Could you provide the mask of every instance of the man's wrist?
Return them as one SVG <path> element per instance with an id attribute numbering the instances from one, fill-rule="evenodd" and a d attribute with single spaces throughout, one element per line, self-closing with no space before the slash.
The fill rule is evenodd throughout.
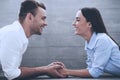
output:
<path id="1" fill-rule="evenodd" d="M 47 66 L 43 66 L 41 67 L 37 67 L 35 68 L 36 72 L 40 73 L 41 74 L 47 74 L 48 72 Z"/>

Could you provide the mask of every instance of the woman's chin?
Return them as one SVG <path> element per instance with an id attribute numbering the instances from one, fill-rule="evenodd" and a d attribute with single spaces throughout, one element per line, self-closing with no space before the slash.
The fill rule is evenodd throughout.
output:
<path id="1" fill-rule="evenodd" d="M 77 32 L 75 32 L 75 35 L 79 35 L 79 33 Z"/>

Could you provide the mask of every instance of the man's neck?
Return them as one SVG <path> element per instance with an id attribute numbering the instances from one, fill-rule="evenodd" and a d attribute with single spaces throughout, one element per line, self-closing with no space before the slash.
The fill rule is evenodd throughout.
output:
<path id="1" fill-rule="evenodd" d="M 21 22 L 19 21 L 22 26 L 26 36 L 28 38 L 31 36 L 29 26 L 30 25 L 23 21 L 24 22 Z"/>

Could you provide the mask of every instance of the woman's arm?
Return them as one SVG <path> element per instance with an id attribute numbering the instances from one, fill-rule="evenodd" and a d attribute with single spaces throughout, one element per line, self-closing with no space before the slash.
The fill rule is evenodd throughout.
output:
<path id="1" fill-rule="evenodd" d="M 62 69 L 60 70 L 61 74 L 68 76 L 83 77 L 92 77 L 87 69 L 76 70 L 68 69 Z"/>

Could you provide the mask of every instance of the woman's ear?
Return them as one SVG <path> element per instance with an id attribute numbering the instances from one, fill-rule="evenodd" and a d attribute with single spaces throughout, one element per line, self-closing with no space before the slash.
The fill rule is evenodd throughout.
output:
<path id="1" fill-rule="evenodd" d="M 91 22 L 88 22 L 88 26 L 91 27 L 92 27 L 92 26 Z"/>

